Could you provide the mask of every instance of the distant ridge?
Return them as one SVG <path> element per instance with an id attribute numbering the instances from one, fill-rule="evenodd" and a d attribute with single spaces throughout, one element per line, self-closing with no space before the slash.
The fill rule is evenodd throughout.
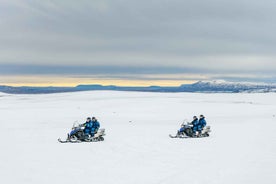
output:
<path id="1" fill-rule="evenodd" d="M 184 84 L 180 86 L 174 87 L 148 86 L 150 87 L 126 87 L 110 85 L 106 86 L 100 85 L 94 84 L 96 85 L 79 85 L 75 87 L 29 87 L 25 86 L 21 87 L 4 86 L 0 86 L 0 92 L 8 93 L 13 94 L 36 94 L 53 93 L 70 92 L 85 91 L 102 90 L 125 91 L 130 91 L 153 92 L 191 92 L 214 93 L 259 93 L 272 92 L 276 92 L 276 84 L 260 83 L 235 82 L 228 82 L 220 80 L 216 81 L 199 81 L 195 83 L 191 84 Z"/>

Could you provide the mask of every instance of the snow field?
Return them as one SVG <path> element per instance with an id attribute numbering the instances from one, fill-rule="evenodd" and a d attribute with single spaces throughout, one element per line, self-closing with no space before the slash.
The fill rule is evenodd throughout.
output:
<path id="1" fill-rule="evenodd" d="M 276 177 L 274 173 L 276 168 L 276 93 L 245 94 L 247 93 L 233 94 L 172 93 L 113 92 L 109 91 L 94 91 L 90 92 L 65 93 L 38 95 L 12 95 L 0 93 L 0 119 L 2 130 L 0 142 L 1 149 L 0 156 L 0 170 L 2 183 L 32 183 L 36 184 L 63 183 L 95 183 L 108 184 L 112 183 L 121 184 L 140 184 L 187 183 L 236 184 L 253 183 L 272 184 L 276 183 Z M 65 138 L 75 120 L 82 124 L 88 116 L 96 116 L 107 134 L 104 142 L 72 144 L 60 144 L 56 138 Z M 171 139 L 167 134 L 174 134 L 184 119 L 191 120 L 192 116 L 204 114 L 212 130 L 210 137 L 195 139 Z"/>

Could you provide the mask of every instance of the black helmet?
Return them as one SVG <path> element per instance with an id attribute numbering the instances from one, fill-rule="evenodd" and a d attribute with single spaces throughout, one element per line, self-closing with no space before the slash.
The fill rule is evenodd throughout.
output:
<path id="1" fill-rule="evenodd" d="M 197 117 L 198 116 L 193 116 L 193 119 L 196 119 Z"/>
<path id="2" fill-rule="evenodd" d="M 91 120 L 91 118 L 89 117 L 87 117 L 87 120 Z"/>

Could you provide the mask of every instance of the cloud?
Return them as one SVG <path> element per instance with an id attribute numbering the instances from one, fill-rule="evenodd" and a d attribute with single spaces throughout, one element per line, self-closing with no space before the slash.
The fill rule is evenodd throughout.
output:
<path id="1" fill-rule="evenodd" d="M 21 66 L 23 73 L 33 72 L 23 68 L 41 66 L 39 70 L 44 73 L 51 72 L 51 67 L 57 65 L 61 72 L 76 74 L 84 72 L 86 67 L 105 67 L 104 72 L 109 66 L 118 73 L 135 70 L 137 74 L 144 74 L 143 70 L 148 71 L 154 68 L 156 74 L 177 73 L 183 72 L 196 73 L 201 72 L 207 75 L 226 72 L 231 73 L 243 73 L 250 74 L 254 72 L 258 75 L 265 73 L 269 74 L 276 70 L 275 55 L 276 40 L 275 31 L 276 5 L 273 0 L 258 1 L 241 0 L 237 1 L 219 0 L 191 1 L 179 0 L 126 1 L 97 0 L 91 1 L 87 0 L 77 1 L 70 0 L 52 1 L 41 1 L 1 0 L 0 11 L 0 65 L 6 66 L 5 73 L 12 73 L 14 65 Z M 75 71 L 69 67 L 75 67 Z"/>

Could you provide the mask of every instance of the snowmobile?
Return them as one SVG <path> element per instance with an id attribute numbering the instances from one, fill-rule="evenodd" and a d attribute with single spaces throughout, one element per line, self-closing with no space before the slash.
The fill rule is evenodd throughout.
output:
<path id="1" fill-rule="evenodd" d="M 77 126 L 74 122 L 71 132 L 67 134 L 67 139 L 65 140 L 61 140 L 61 138 L 58 139 L 59 142 L 64 143 L 68 143 L 68 142 L 72 143 L 89 142 L 93 142 L 104 141 L 104 137 L 102 136 L 105 136 L 105 129 L 100 129 L 95 133 L 93 137 L 90 135 L 84 134 L 84 128 L 85 128 L 83 124 L 78 124 Z"/>
<path id="2" fill-rule="evenodd" d="M 192 129 L 193 125 L 190 123 L 186 121 L 185 121 L 181 124 L 181 128 L 183 131 L 178 130 L 175 136 L 174 136 L 170 134 L 169 136 L 172 138 L 193 138 L 208 137 L 210 132 L 211 132 L 210 126 L 206 126 L 201 130 L 203 131 L 197 131 L 196 134 L 194 134 Z"/>

